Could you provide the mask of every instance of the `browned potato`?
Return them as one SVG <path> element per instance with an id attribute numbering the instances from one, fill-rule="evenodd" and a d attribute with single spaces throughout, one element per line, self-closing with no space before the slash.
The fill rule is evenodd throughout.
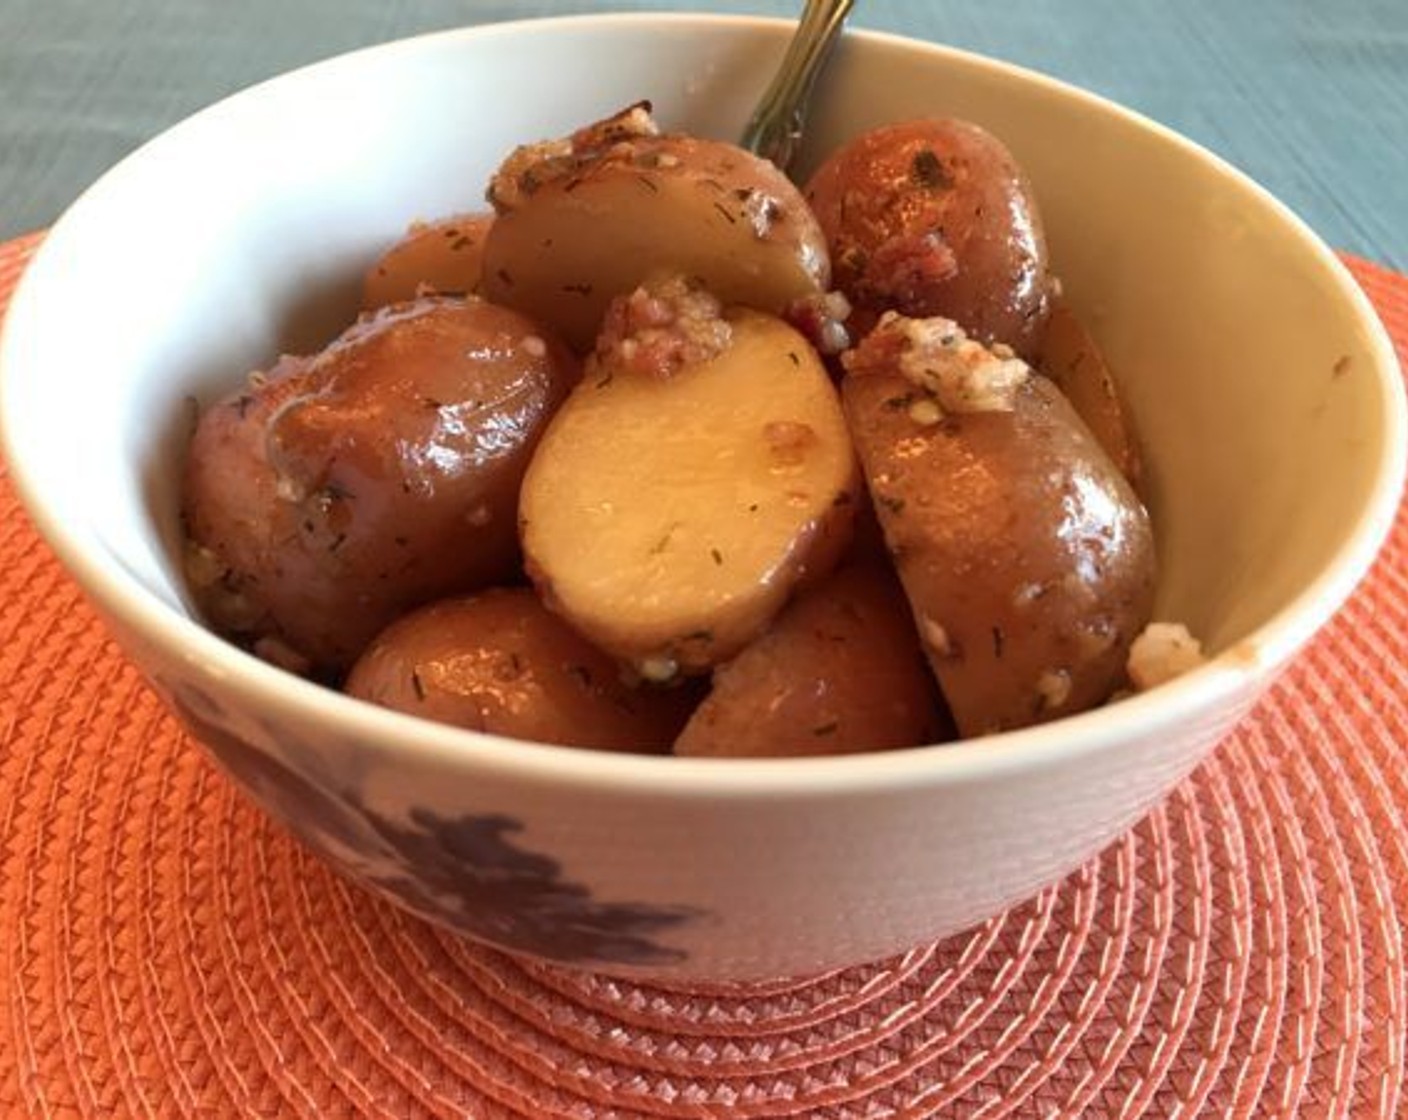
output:
<path id="1" fill-rule="evenodd" d="M 658 135 L 645 107 L 637 107 L 566 139 L 516 151 L 496 175 L 489 195 L 498 213 L 485 247 L 484 294 L 552 325 L 579 351 L 591 347 L 610 299 L 629 292 L 655 272 L 670 271 L 696 276 L 724 302 L 780 314 L 791 301 L 823 292 L 829 281 L 829 264 L 822 232 L 794 185 L 773 165 L 727 143 L 678 135 Z"/>
<path id="2" fill-rule="evenodd" d="M 1073 714 L 1104 701 L 1121 678 L 1129 644 L 1149 620 L 1154 580 L 1154 549 L 1147 515 L 1132 489 L 1054 385 L 1015 359 L 988 351 L 971 341 L 949 320 L 912 321 L 891 316 L 848 356 L 843 395 L 848 420 L 877 512 L 927 652 L 960 731 L 966 738 Z"/>
<path id="3" fill-rule="evenodd" d="M 885 126 L 863 134 L 832 155 L 813 175 L 805 194 L 828 239 L 836 286 L 853 302 L 855 334 L 863 334 L 886 309 L 913 317 L 943 316 L 954 320 L 982 341 L 1007 343 L 1027 357 L 1035 354 L 1047 316 L 1050 293 L 1046 242 L 1032 190 L 1023 172 L 1000 141 L 973 123 L 949 119 L 932 119 Z"/>
<path id="4" fill-rule="evenodd" d="M 269 378 L 255 376 L 248 387 L 204 411 L 186 463 L 183 512 L 189 537 L 188 566 L 193 590 L 213 626 L 296 668 L 332 671 L 349 665 L 370 638 L 405 609 L 443 595 L 508 580 L 517 572 L 517 491 L 528 457 L 550 414 L 579 375 L 575 358 L 524 316 L 475 299 L 431 298 L 369 315 L 316 357 L 283 361 Z"/>
<path id="5" fill-rule="evenodd" d="M 865 563 L 845 566 L 790 603 L 767 632 L 730 661 L 714 670 L 712 689 L 674 745 L 676 755 L 702 757 L 781 757 L 840 754 L 920 745 L 946 738 L 940 702 L 915 632 L 907 602 L 892 573 L 883 564 Z"/>
<path id="6" fill-rule="evenodd" d="M 486 213 L 460 214 L 431 223 L 414 223 L 404 237 L 384 253 L 364 275 L 362 308 L 373 310 L 396 303 L 414 300 L 424 294 L 464 295 L 478 292 L 484 243 L 494 216 Z"/>
<path id="7" fill-rule="evenodd" d="M 1097 343 L 1077 316 L 1065 305 L 1058 302 L 1053 306 L 1037 363 L 1042 372 L 1058 386 L 1109 456 L 1137 491 L 1142 483 L 1142 461 L 1132 425 L 1111 372 Z"/>
<path id="8" fill-rule="evenodd" d="M 529 588 L 501 588 L 432 604 L 401 618 L 378 636 L 354 665 L 345 686 L 348 694 L 394 709 L 461 727 L 524 740 L 621 751 L 664 753 L 685 723 L 698 697 L 694 688 L 627 687 L 618 665 L 543 607 Z"/>
<path id="9" fill-rule="evenodd" d="M 619 300 L 584 379 L 552 421 L 525 478 L 519 510 L 527 570 L 548 603 L 595 643 L 656 679 L 700 671 L 730 657 L 760 633 L 802 579 L 832 567 L 847 542 L 858 475 L 836 391 L 819 359 L 798 333 L 779 320 L 742 309 L 720 318 L 717 301 L 677 280 Z"/>

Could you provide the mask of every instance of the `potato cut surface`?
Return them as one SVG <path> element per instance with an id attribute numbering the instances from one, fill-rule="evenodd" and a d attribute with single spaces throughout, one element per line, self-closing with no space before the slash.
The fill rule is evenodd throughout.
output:
<path id="1" fill-rule="evenodd" d="M 610 362 L 595 363 L 551 423 L 525 478 L 520 508 L 521 532 L 528 569 L 549 603 L 598 644 L 654 675 L 705 668 L 731 655 L 761 631 L 801 578 L 832 566 L 848 536 L 858 475 L 837 394 L 823 366 L 801 336 L 779 320 L 746 311 L 730 316 L 731 341 L 720 355 L 659 377 Z"/>

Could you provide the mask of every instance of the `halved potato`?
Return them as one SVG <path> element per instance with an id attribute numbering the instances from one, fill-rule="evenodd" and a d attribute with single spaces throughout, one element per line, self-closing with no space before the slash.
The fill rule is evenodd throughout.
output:
<path id="1" fill-rule="evenodd" d="M 465 728 L 531 741 L 622 751 L 664 753 L 687 719 L 699 695 L 690 687 L 631 687 L 622 680 L 620 667 L 544 607 L 530 588 L 494 588 L 471 596 L 440 601 L 400 618 L 374 640 L 352 669 L 344 688 L 349 694 L 389 708 Z"/>
<path id="2" fill-rule="evenodd" d="M 413 224 L 404 237 L 388 249 L 364 275 L 362 307 L 366 310 L 374 310 L 394 303 L 410 301 L 428 293 L 465 295 L 477 292 L 480 280 L 484 243 L 494 215 L 487 213 L 465 213 L 432 222 Z"/>
<path id="3" fill-rule="evenodd" d="M 697 277 L 724 302 L 780 314 L 792 301 L 824 292 L 831 276 L 824 235 L 796 187 L 774 165 L 728 143 L 679 135 L 656 135 L 651 119 L 639 108 L 583 130 L 570 139 L 518 150 L 497 174 L 489 196 L 499 214 L 485 245 L 483 294 L 549 324 L 580 351 L 591 345 L 610 299 L 630 291 L 655 272 L 670 271 Z"/>
<path id="4" fill-rule="evenodd" d="M 881 562 L 847 564 L 793 600 L 766 633 L 713 673 L 712 688 L 675 743 L 674 754 L 695 757 L 786 757 L 839 754 L 914 746 L 951 737 L 906 601 L 893 573 Z"/>
<path id="5" fill-rule="evenodd" d="M 800 335 L 780 320 L 741 309 L 711 323 L 702 315 L 681 315 L 682 341 L 665 328 L 642 328 L 597 352 L 580 384 L 553 418 L 525 477 L 520 504 L 520 528 L 527 569 L 548 604 L 597 644 L 656 679 L 706 669 L 730 657 L 760 633 L 802 579 L 833 566 L 848 540 L 858 475 L 837 394 L 822 363 Z"/>
<path id="6" fill-rule="evenodd" d="M 1143 471 L 1140 452 L 1131 421 L 1121 399 L 1116 382 L 1095 339 L 1069 307 L 1059 302 L 1053 306 L 1037 363 L 1042 372 L 1058 386 L 1115 464 L 1138 491 L 1141 484 Z"/>
<path id="7" fill-rule="evenodd" d="M 918 632 L 962 735 L 970 737 L 1065 716 L 1102 703 L 1121 680 L 1129 644 L 1150 618 L 1155 562 L 1148 515 L 1127 482 L 1056 387 L 1014 358 L 978 348 L 950 321 L 885 320 L 851 356 L 842 390 L 848 421 L 886 539 L 918 624 Z"/>

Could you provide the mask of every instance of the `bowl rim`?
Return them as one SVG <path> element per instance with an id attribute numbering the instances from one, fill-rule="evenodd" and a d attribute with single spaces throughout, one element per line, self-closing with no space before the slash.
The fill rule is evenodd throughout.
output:
<path id="1" fill-rule="evenodd" d="M 1394 523 L 1408 468 L 1408 407 L 1393 345 L 1368 298 L 1333 251 L 1285 204 L 1223 158 L 1166 126 L 1098 94 L 1034 70 L 969 50 L 881 31 L 847 28 L 846 40 L 925 55 L 1031 85 L 1154 134 L 1232 181 L 1272 212 L 1331 279 L 1364 329 L 1378 391 L 1382 449 L 1360 513 L 1332 558 L 1281 610 L 1236 644 L 1193 671 L 1146 694 L 1034 727 L 964 741 L 847 755 L 775 759 L 694 759 L 619 753 L 523 741 L 443 725 L 360 701 L 279 670 L 221 638 L 149 591 L 120 563 L 114 563 L 102 541 L 62 522 L 44 501 L 42 473 L 27 460 L 19 420 L 8 406 L 24 367 L 20 344 L 29 342 L 33 310 L 49 280 L 49 261 L 113 178 L 233 104 L 283 88 L 319 71 L 357 65 L 366 55 L 417 51 L 490 38 L 601 29 L 671 26 L 777 36 L 780 45 L 795 23 L 783 18 L 732 14 L 616 12 L 519 19 L 428 32 L 354 49 L 279 74 L 220 99 L 160 132 L 99 177 L 57 220 L 16 288 L 0 340 L 0 441 L 19 497 L 46 542 L 97 607 L 200 676 L 212 675 L 267 716 L 345 726 L 374 751 L 420 756 L 439 767 L 613 793 L 665 795 L 687 799 L 838 797 L 986 780 L 1067 762 L 1150 737 L 1174 734 L 1194 715 L 1217 712 L 1252 696 L 1251 686 L 1270 679 L 1336 612 L 1367 572 Z"/>

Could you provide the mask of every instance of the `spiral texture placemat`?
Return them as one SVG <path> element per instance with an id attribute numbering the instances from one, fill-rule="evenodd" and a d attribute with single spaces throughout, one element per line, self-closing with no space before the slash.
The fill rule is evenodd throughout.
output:
<path id="1" fill-rule="evenodd" d="M 431 928 L 344 883 L 244 800 L 166 716 L 35 534 L 0 477 L 0 1052 L 0 1114 L 62 1115 L 713 1116 L 895 1117 L 1392 1116 L 1403 1109 L 1408 834 L 1408 514 L 1403 513 L 1369 581 L 1228 742 L 1144 822 L 1070 879 L 970 932 L 881 963 L 802 980 L 689 989 L 624 982 L 520 961 Z M 1408 280 L 1355 260 L 1350 263 L 1401 346 L 1408 340 Z M 0 306 L 37 240 L 0 246 Z"/>

